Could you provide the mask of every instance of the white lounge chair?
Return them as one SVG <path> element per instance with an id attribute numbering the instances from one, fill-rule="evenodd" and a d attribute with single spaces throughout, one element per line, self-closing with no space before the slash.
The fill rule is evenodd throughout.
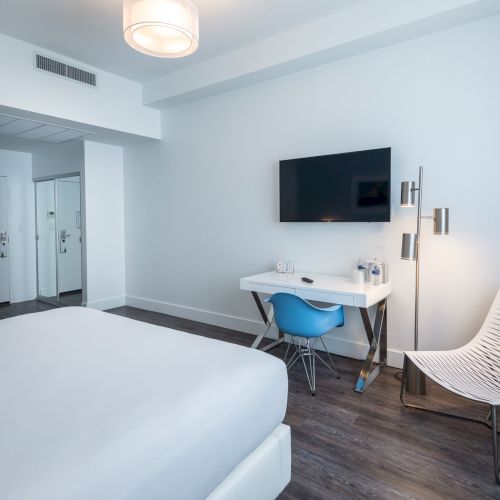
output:
<path id="1" fill-rule="evenodd" d="M 401 389 L 401 402 L 407 407 L 425 410 L 454 417 L 463 418 L 488 425 L 492 430 L 495 476 L 496 482 L 500 485 L 500 477 L 497 432 L 497 406 L 500 406 L 500 291 L 499 291 L 479 332 L 471 341 L 461 348 L 447 351 L 417 351 L 405 352 L 404 365 Z M 462 397 L 490 405 L 490 410 L 484 420 L 473 419 L 433 410 L 405 402 L 404 397 L 405 378 L 409 359 L 428 377 L 441 386 Z"/>

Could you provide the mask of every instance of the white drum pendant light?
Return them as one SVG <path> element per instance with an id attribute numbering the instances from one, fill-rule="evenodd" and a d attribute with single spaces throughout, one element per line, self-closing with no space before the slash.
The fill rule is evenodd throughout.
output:
<path id="1" fill-rule="evenodd" d="M 174 58 L 190 55 L 197 50 L 199 42 L 199 21 L 197 7 L 189 0 L 124 0 L 123 9 L 123 29 L 126 42 L 135 49 L 145 54 L 157 57 Z"/>

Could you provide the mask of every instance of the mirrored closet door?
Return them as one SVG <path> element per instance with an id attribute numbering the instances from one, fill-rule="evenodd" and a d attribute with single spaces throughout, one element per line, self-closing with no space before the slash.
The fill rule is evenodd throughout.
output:
<path id="1" fill-rule="evenodd" d="M 82 239 L 81 214 L 80 179 L 79 174 L 35 181 L 37 238 L 37 281 L 38 299 L 61 305 L 82 305 L 82 256 L 81 243 Z"/>

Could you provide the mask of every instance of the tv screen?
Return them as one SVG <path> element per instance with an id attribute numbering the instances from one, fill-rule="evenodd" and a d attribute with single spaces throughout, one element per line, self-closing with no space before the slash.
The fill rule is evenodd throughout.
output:
<path id="1" fill-rule="evenodd" d="M 378 149 L 280 161 L 280 222 L 390 222 L 391 162 L 391 148 Z"/>

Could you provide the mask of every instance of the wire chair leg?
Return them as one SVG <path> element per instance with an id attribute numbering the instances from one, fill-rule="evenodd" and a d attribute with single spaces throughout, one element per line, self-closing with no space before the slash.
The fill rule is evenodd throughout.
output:
<path id="1" fill-rule="evenodd" d="M 315 396 L 316 390 L 316 357 L 331 371 L 339 378 L 339 376 L 332 358 L 326 349 L 323 339 L 320 337 L 311 342 L 309 338 L 305 339 L 305 343 L 296 342 L 295 337 L 290 336 L 291 342 L 295 348 L 295 352 L 287 363 L 287 370 L 289 370 L 296 364 L 299 359 L 302 361 L 312 395 Z M 331 365 L 318 354 L 316 350 L 316 346 L 320 340 L 321 341 L 331 363 Z M 307 356 L 308 360 L 305 359 Z"/>
<path id="2" fill-rule="evenodd" d="M 295 345 L 295 351 L 286 366 L 286 370 L 290 370 L 295 363 L 300 359 L 299 349 Z"/>
<path id="3" fill-rule="evenodd" d="M 287 365 L 286 364 L 287 370 L 290 370 L 295 364 L 300 357 L 300 356 L 297 351 L 293 354 L 293 355 Z"/>
<path id="4" fill-rule="evenodd" d="M 287 347 L 284 358 L 283 357 L 283 361 L 286 365 L 286 362 L 289 351 L 291 343 L 292 342 L 288 342 L 287 345 Z"/>
<path id="5" fill-rule="evenodd" d="M 315 395 L 315 382 L 314 371 L 311 359 L 313 357 L 310 353 L 310 346 L 308 341 L 305 349 L 307 349 L 307 353 L 302 352 L 300 356 L 303 363 L 304 369 L 306 373 L 307 378 L 310 389 L 313 396 Z M 309 372 L 305 358 L 307 355 L 309 358 L 309 364 L 310 370 Z"/>
<path id="6" fill-rule="evenodd" d="M 491 410 L 491 423 L 492 433 L 493 447 L 495 475 L 495 480 L 497 484 L 500 484 L 500 475 L 499 464 L 498 447 L 497 428 L 496 407 L 492 405 Z"/>
<path id="7" fill-rule="evenodd" d="M 316 358 L 315 353 L 315 349 L 309 345 L 309 357 L 312 376 L 312 394 L 315 395 L 316 381 L 316 365 L 315 360 Z"/>
<path id="8" fill-rule="evenodd" d="M 341 379 L 336 368 L 336 366 L 330 354 L 327 349 L 322 337 L 319 337 L 320 340 L 328 357 L 331 364 L 331 367 L 315 350 L 315 356 L 317 356 L 320 361 L 336 375 L 337 379 Z"/>
<path id="9" fill-rule="evenodd" d="M 307 354 L 309 357 L 309 367 L 311 371 L 311 378 L 312 382 L 311 389 L 311 393 L 314 397 L 316 394 L 316 360 L 315 351 L 316 341 L 311 347 L 311 343 L 309 339 L 307 339 Z"/>
<path id="10" fill-rule="evenodd" d="M 296 363 L 299 359 L 302 361 L 308 382 L 312 395 L 315 395 L 315 372 L 314 351 L 311 347 L 309 340 L 307 338 L 304 348 L 301 344 L 300 341 L 296 344 L 295 339 L 292 335 L 291 339 L 295 348 L 295 352 L 290 360 L 287 365 L 287 370 L 290 370 Z M 309 359 L 307 364 L 305 359 L 306 355 Z"/>
<path id="11" fill-rule="evenodd" d="M 292 342 L 295 348 L 295 352 L 290 360 L 287 365 L 287 370 L 290 370 L 295 364 L 301 356 L 301 352 L 300 343 L 298 346 L 295 342 L 295 340 L 292 336 Z"/>

